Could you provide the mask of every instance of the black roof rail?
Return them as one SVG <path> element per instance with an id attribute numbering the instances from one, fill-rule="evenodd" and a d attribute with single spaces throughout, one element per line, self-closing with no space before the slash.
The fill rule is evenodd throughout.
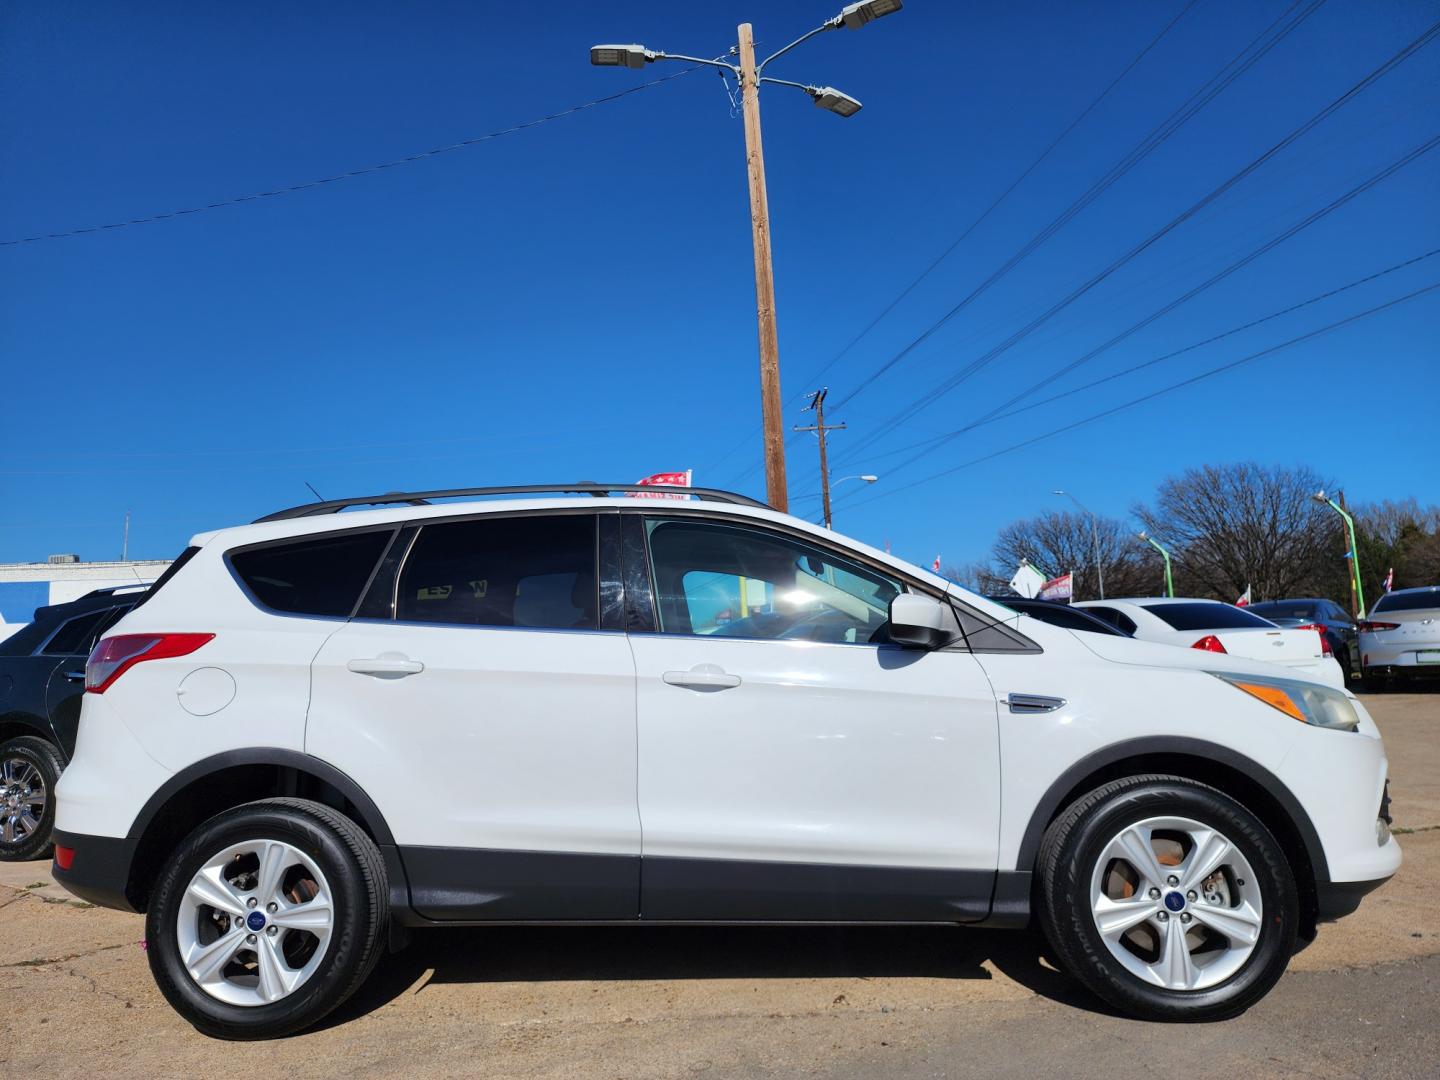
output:
<path id="1" fill-rule="evenodd" d="M 602 498 L 615 493 L 671 494 L 681 496 L 692 496 L 701 500 L 769 509 L 767 504 L 737 493 L 711 488 L 629 484 L 606 484 L 587 481 L 567 484 L 542 484 L 449 489 L 417 492 L 391 492 L 379 495 L 313 502 L 280 510 L 256 519 L 255 524 L 336 513 L 349 507 L 396 505 L 400 504 L 425 505 L 438 499 L 508 495 L 547 494 L 586 494 Z"/>

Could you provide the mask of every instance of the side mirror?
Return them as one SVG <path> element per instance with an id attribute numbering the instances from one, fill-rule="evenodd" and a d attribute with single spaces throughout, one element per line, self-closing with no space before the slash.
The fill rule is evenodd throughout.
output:
<path id="1" fill-rule="evenodd" d="M 889 607 L 889 634 L 892 641 L 902 646 L 925 649 L 937 649 L 954 639 L 956 629 L 954 617 L 940 602 L 930 597 L 913 593 L 903 593 L 893 598 Z"/>

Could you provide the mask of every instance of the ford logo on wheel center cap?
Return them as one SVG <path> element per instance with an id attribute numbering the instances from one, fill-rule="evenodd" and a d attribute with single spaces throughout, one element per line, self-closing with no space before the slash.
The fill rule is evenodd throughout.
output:
<path id="1" fill-rule="evenodd" d="M 1171 891 L 1164 898 L 1165 907 L 1171 911 L 1178 913 L 1185 907 L 1186 901 L 1183 895 L 1177 891 Z"/>
<path id="2" fill-rule="evenodd" d="M 251 911 L 247 917 L 246 922 L 247 927 L 252 931 L 257 932 L 261 930 L 265 927 L 266 921 L 265 915 L 259 911 Z"/>

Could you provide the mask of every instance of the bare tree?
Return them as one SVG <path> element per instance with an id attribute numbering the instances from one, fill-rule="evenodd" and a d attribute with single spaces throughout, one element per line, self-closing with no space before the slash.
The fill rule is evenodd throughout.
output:
<path id="1" fill-rule="evenodd" d="M 1046 574 L 1056 575 L 1074 571 L 1075 599 L 1096 599 L 1100 593 L 1095 567 L 1095 541 L 1089 516 L 1065 511 L 1054 511 L 1012 523 L 1001 530 L 992 552 L 993 572 L 1007 581 L 1022 561 L 1027 561 Z M 1164 575 L 1148 564 L 1132 531 L 1118 520 L 1101 517 L 1096 522 L 1100 560 L 1107 594 L 1118 596 L 1157 592 L 1155 581 Z"/>
<path id="2" fill-rule="evenodd" d="M 1153 507 L 1137 506 L 1133 512 L 1174 555 L 1177 592 L 1232 600 L 1251 586 L 1255 600 L 1310 594 L 1336 595 L 1336 536 L 1340 518 L 1310 498 L 1315 491 L 1333 486 L 1309 467 L 1266 467 L 1253 462 L 1190 469 L 1161 483 Z"/>
<path id="3" fill-rule="evenodd" d="M 1399 588 L 1440 583 L 1440 506 L 1423 507 L 1412 497 L 1402 502 L 1387 501 L 1359 507 L 1354 511 L 1360 548 L 1362 576 L 1366 590 L 1379 589 L 1386 574 L 1392 567 L 1395 572 L 1395 586 Z M 1373 602 L 1374 594 L 1367 597 Z"/>

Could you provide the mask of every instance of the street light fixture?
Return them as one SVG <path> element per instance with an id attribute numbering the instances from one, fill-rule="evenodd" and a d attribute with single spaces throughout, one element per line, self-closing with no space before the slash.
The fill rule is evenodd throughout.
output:
<path id="1" fill-rule="evenodd" d="M 1090 518 L 1092 530 L 1092 541 L 1093 555 L 1097 576 L 1099 598 L 1103 600 L 1105 596 L 1103 573 L 1098 536 L 1098 528 L 1096 515 L 1089 511 L 1073 494 L 1061 489 L 1057 489 L 1052 492 L 1054 495 L 1067 497 L 1085 514 Z"/>
<path id="2" fill-rule="evenodd" d="M 860 474 L 856 475 L 843 477 L 834 482 L 836 485 L 847 480 L 859 480 L 866 483 L 875 483 L 879 479 L 878 475 L 870 474 Z"/>
<path id="3" fill-rule="evenodd" d="M 746 22 L 738 27 L 738 43 L 727 55 L 738 57 L 738 65 L 718 58 L 708 59 L 647 49 L 641 45 L 595 45 L 590 52 L 592 66 L 638 68 L 658 60 L 677 60 L 731 71 L 741 88 L 754 251 L 767 500 L 780 512 L 788 509 L 773 272 L 758 93 L 761 82 L 795 87 L 807 93 L 817 105 L 844 118 L 859 112 L 862 103 L 836 89 L 761 76 L 766 65 L 820 33 L 841 28 L 856 29 L 901 9 L 903 0 L 865 0 L 847 5 L 841 12 L 756 64 L 752 25 Z"/>
<path id="4" fill-rule="evenodd" d="M 854 3 L 845 7 L 837 18 L 849 29 L 859 29 L 868 22 L 900 10 L 902 6 L 901 0 L 866 0 L 866 2 Z"/>
<path id="5" fill-rule="evenodd" d="M 1347 528 L 1350 548 L 1349 555 L 1353 595 L 1356 617 L 1362 620 L 1365 616 L 1365 610 L 1362 581 L 1358 561 L 1358 551 L 1353 517 L 1337 502 L 1327 496 L 1323 489 L 1311 496 L 1313 501 L 1330 507 L 1344 519 Z"/>
<path id="6" fill-rule="evenodd" d="M 856 99 L 832 87 L 806 88 L 816 105 L 845 118 L 852 116 L 862 108 L 862 104 Z"/>
<path id="7" fill-rule="evenodd" d="M 1142 530 L 1137 534 L 1138 538 L 1145 541 L 1155 548 L 1163 556 L 1165 573 L 1166 595 L 1171 598 L 1175 596 L 1171 566 L 1171 557 L 1168 550 L 1146 532 Z"/>
<path id="8" fill-rule="evenodd" d="M 611 44 L 593 46 L 590 51 L 591 64 L 595 66 L 604 66 L 627 67 L 633 69 L 639 69 L 656 59 L 656 55 L 638 44 L 622 45 Z"/>

